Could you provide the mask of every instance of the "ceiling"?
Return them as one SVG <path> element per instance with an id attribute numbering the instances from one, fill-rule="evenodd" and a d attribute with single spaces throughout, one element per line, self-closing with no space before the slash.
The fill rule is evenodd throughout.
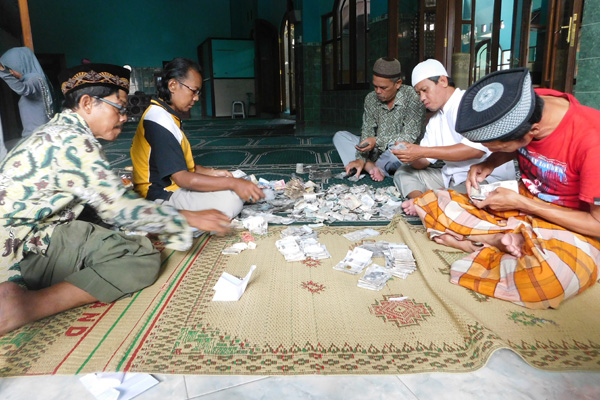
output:
<path id="1" fill-rule="evenodd" d="M 21 38 L 21 31 L 20 16 L 19 11 L 18 0 L 0 0 L 0 28 L 13 36 L 17 38 Z"/>

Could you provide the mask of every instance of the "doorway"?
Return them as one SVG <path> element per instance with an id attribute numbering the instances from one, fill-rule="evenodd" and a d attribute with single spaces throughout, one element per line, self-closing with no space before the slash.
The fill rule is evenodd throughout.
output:
<path id="1" fill-rule="evenodd" d="M 552 9 L 548 16 L 547 24 L 550 28 L 545 53 L 548 57 L 542 61 L 543 69 L 541 86 L 551 88 L 560 91 L 572 93 L 576 80 L 576 55 L 579 45 L 579 39 L 581 20 L 581 15 L 583 7 L 583 0 L 555 0 Z M 539 2 L 544 3 L 549 0 L 538 0 L 533 2 L 532 8 L 532 15 L 540 8 L 534 8 Z"/>
<path id="2" fill-rule="evenodd" d="M 263 113 L 279 114 L 281 110 L 279 95 L 280 91 L 278 54 L 279 52 L 277 28 L 267 21 L 258 18 L 255 23 L 255 35 L 256 57 L 257 62 L 256 69 L 257 84 L 256 97 L 256 114 L 260 116 Z M 248 108 L 251 108 L 249 103 Z"/>
<path id="3" fill-rule="evenodd" d="M 460 22 L 457 33 L 459 44 L 459 53 L 470 54 L 468 77 L 468 83 L 471 84 L 491 72 L 510 68 L 514 50 L 513 30 L 515 11 L 515 5 L 519 2 L 496 0 L 483 2 L 474 0 L 463 0 L 460 15 Z"/>

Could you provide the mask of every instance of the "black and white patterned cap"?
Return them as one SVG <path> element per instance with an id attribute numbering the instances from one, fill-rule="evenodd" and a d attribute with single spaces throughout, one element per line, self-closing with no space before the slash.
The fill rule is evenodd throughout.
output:
<path id="1" fill-rule="evenodd" d="M 461 101 L 459 106 L 455 130 L 468 139 L 474 142 L 486 142 L 499 140 L 510 135 L 531 117 L 535 106 L 535 96 L 528 68 L 516 68 L 507 70 L 496 71 L 484 77 L 467 89 Z"/>

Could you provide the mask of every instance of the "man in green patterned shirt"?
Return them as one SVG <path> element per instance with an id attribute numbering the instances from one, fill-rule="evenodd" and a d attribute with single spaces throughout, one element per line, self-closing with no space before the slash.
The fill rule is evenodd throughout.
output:
<path id="1" fill-rule="evenodd" d="M 140 231 L 158 234 L 167 247 L 184 251 L 191 246 L 192 234 L 190 227 L 220 233 L 225 232 L 230 221 L 225 215 L 215 210 L 194 212 L 180 211 L 145 200 L 123 186 L 121 180 L 111 169 L 98 139 L 111 141 L 117 138 L 126 119 L 126 108 L 129 85 L 129 71 L 117 66 L 105 64 L 86 64 L 67 71 L 61 84 L 66 109 L 14 148 L 0 164 L 0 241 L 3 246 L 0 260 L 0 335 L 36 320 L 78 306 L 98 301 L 111 302 L 148 286 L 156 280 L 160 267 L 160 255 L 146 236 L 129 235 L 78 219 L 85 206 L 91 207 L 105 223 L 132 231 Z"/>
<path id="2" fill-rule="evenodd" d="M 338 131 L 334 136 L 333 141 L 345 167 L 346 173 L 350 173 L 355 167 L 357 178 L 364 169 L 374 181 L 381 181 L 387 176 L 393 175 L 401 163 L 390 151 L 390 147 L 399 142 L 414 143 L 424 130 L 425 114 L 425 108 L 412 87 L 403 85 L 401 66 L 399 60 L 388 58 L 379 58 L 373 68 L 373 81 L 374 90 L 365 96 L 361 138 L 347 131 Z"/>

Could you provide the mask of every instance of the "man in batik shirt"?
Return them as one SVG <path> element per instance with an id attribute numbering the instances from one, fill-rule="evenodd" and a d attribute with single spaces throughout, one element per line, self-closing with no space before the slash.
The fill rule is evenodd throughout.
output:
<path id="1" fill-rule="evenodd" d="M 425 119 L 425 108 L 412 87 L 403 84 L 401 65 L 398 60 L 389 58 L 380 58 L 374 64 L 372 82 L 375 90 L 365 96 L 363 119 L 360 137 L 346 131 L 339 131 L 334 135 L 333 142 L 345 167 L 346 174 L 356 168 L 356 177 L 360 175 L 363 170 L 370 174 L 371 178 L 375 181 L 381 181 L 388 176 L 392 176 L 401 164 L 397 157 L 391 153 L 390 147 L 400 141 L 414 143 L 423 132 Z"/>
<path id="2" fill-rule="evenodd" d="M 128 230 L 159 234 L 167 247 L 177 250 L 186 250 L 191 246 L 192 234 L 190 227 L 219 232 L 225 231 L 230 219 L 216 210 L 196 212 L 181 211 L 146 201 L 124 187 L 119 177 L 112 172 L 98 139 L 113 141 L 118 137 L 126 120 L 126 108 L 129 85 L 129 71 L 121 67 L 105 64 L 86 64 L 67 71 L 61 79 L 66 109 L 14 148 L 0 164 L 0 238 L 3 248 L 0 259 L 0 335 L 25 324 L 68 309 L 97 301 L 112 302 L 152 284 L 157 278 L 160 266 L 160 255 L 147 237 L 126 234 L 77 219 L 85 206 L 91 207 L 104 222 Z"/>

